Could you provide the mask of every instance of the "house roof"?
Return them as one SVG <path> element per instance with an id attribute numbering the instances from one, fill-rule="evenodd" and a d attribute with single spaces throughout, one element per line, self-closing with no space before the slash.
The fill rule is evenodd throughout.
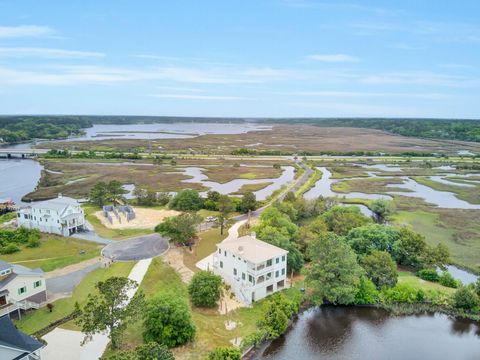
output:
<path id="1" fill-rule="evenodd" d="M 242 258 L 255 264 L 260 263 L 279 256 L 286 255 L 288 251 L 255 238 L 249 235 L 233 239 L 227 242 L 223 242 L 217 245 L 220 249 L 229 251 Z"/>
<path id="2" fill-rule="evenodd" d="M 10 319 L 8 315 L 3 315 L 5 316 L 0 317 L 0 327 L 3 331 L 0 331 L 0 345 L 16 349 L 23 352 L 22 356 L 18 356 L 13 359 L 21 358 L 43 347 L 43 344 L 35 339 L 23 333 L 16 328 Z"/>
<path id="3" fill-rule="evenodd" d="M 71 206 L 79 206 L 79 204 L 77 200 L 69 197 L 65 197 L 64 196 L 53 199 L 44 201 L 42 201 L 33 203 L 27 207 L 34 209 L 44 209 L 56 211 L 63 211 L 66 207 Z"/>

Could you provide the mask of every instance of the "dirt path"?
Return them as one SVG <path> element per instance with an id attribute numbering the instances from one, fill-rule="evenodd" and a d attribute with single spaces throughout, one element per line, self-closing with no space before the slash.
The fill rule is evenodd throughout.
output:
<path id="1" fill-rule="evenodd" d="M 45 279 L 53 278 L 66 275 L 83 269 L 100 262 L 101 258 L 97 256 L 91 259 L 86 260 L 79 263 L 70 265 L 63 268 L 52 270 L 54 271 L 46 272 L 45 275 Z"/>
<path id="2" fill-rule="evenodd" d="M 183 250 L 175 247 L 171 247 L 166 253 L 162 255 L 167 263 L 175 269 L 180 275 L 184 283 L 189 284 L 194 274 L 194 272 L 184 265 L 183 260 Z"/>

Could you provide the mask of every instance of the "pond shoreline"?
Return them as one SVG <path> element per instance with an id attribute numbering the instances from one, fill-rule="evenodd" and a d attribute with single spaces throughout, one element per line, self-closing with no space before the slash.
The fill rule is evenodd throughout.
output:
<path id="1" fill-rule="evenodd" d="M 327 309 L 329 308 L 342 309 L 354 311 L 357 309 L 373 309 L 385 311 L 388 315 L 389 318 L 399 318 L 426 315 L 444 315 L 453 320 L 465 320 L 470 322 L 480 328 L 480 316 L 473 318 L 461 316 L 457 313 L 453 313 L 439 307 L 432 308 L 430 304 L 421 303 L 413 304 L 404 304 L 409 306 L 400 312 L 394 307 L 397 305 L 403 305 L 401 304 L 396 304 L 395 306 L 387 306 L 384 304 L 346 305 L 334 305 L 330 304 L 314 305 L 307 301 L 301 305 L 300 309 L 289 321 L 288 326 L 284 333 L 277 338 L 264 341 L 256 347 L 254 347 L 248 350 L 243 354 L 242 359 L 251 360 L 257 360 L 262 359 L 265 351 L 276 341 L 282 338 L 286 339 L 289 333 L 292 332 L 303 314 L 307 312 L 322 308 Z"/>

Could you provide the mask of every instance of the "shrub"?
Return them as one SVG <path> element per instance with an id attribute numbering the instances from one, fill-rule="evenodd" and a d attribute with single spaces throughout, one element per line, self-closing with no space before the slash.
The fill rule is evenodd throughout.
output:
<path id="1" fill-rule="evenodd" d="M 424 280 L 430 281 L 433 282 L 438 282 L 440 277 L 435 269 L 422 269 L 417 272 L 417 276 Z"/>
<path id="2" fill-rule="evenodd" d="M 355 297 L 354 303 L 363 305 L 368 304 L 373 304 L 378 301 L 379 293 L 375 285 L 368 277 L 362 276 L 360 279 Z"/>
<path id="3" fill-rule="evenodd" d="M 210 271 L 200 271 L 194 275 L 191 282 L 188 287 L 188 291 L 192 302 L 195 306 L 200 307 L 215 307 L 217 302 L 221 298 L 222 282 L 222 278 Z"/>
<path id="4" fill-rule="evenodd" d="M 479 305 L 479 301 L 478 297 L 474 291 L 468 287 L 462 286 L 455 292 L 452 299 L 452 303 L 455 308 L 464 310 L 468 311 L 473 310 Z"/>
<path id="5" fill-rule="evenodd" d="M 439 283 L 444 286 L 452 288 L 456 288 L 458 287 L 458 283 L 456 279 L 454 279 L 452 275 L 448 272 L 446 271 L 444 272 L 443 272 L 439 278 Z"/>
<path id="6" fill-rule="evenodd" d="M 411 304 L 418 301 L 418 291 L 414 287 L 409 284 L 405 283 L 398 283 L 395 287 L 391 288 L 386 288 L 382 290 L 381 294 L 382 298 L 385 303 L 407 303 Z"/>
<path id="7" fill-rule="evenodd" d="M 5 255 L 14 253 L 20 251 L 20 248 L 16 245 L 14 243 L 10 243 L 0 248 L 0 254 Z"/>
<path id="8" fill-rule="evenodd" d="M 215 349 L 208 354 L 207 360 L 241 360 L 241 353 L 239 349 L 231 347 L 221 347 Z"/>
<path id="9" fill-rule="evenodd" d="M 26 245 L 26 247 L 30 248 L 34 248 L 39 247 L 41 243 L 39 239 L 37 238 L 33 238 L 33 237 L 29 239 Z"/>
<path id="10" fill-rule="evenodd" d="M 295 313 L 298 312 L 299 307 L 299 303 L 290 300 L 280 293 L 276 293 L 269 298 L 263 305 L 263 313 L 258 324 L 261 331 L 269 339 L 273 339 L 278 337 L 286 331 L 290 317 Z"/>
<path id="11" fill-rule="evenodd" d="M 156 297 L 149 301 L 147 304 L 144 323 L 145 329 L 143 336 L 146 342 L 153 341 L 170 347 L 175 347 L 186 343 L 194 339 L 196 329 L 191 317 L 188 306 L 183 300 L 167 295 Z"/>

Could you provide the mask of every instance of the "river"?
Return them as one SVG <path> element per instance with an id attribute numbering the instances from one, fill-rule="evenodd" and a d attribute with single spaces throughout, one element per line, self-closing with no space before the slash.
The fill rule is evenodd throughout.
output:
<path id="1" fill-rule="evenodd" d="M 451 318 L 441 314 L 428 314 L 393 317 L 381 309 L 358 307 L 340 307 L 326 306 L 319 308 L 313 308 L 299 315 L 292 328 L 283 336 L 273 341 L 268 347 L 256 354 L 255 360 L 289 360 L 293 359 L 304 360 L 317 359 L 340 360 L 403 360 L 418 359 L 427 360 L 431 359 L 440 360 L 480 360 L 480 324 L 472 321 Z"/>

